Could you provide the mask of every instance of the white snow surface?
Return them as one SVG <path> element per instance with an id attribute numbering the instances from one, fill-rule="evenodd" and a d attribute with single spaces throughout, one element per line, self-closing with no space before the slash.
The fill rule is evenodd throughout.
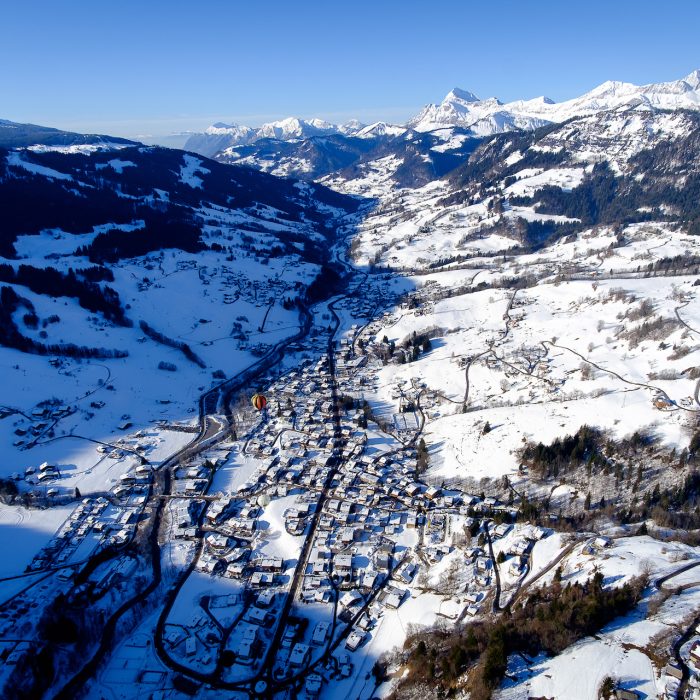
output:
<path id="1" fill-rule="evenodd" d="M 184 165 L 180 168 L 180 178 L 182 182 L 193 188 L 202 189 L 203 181 L 201 177 L 198 177 L 197 172 L 204 175 L 210 172 L 203 164 L 203 161 L 189 154 L 183 154 Z"/>

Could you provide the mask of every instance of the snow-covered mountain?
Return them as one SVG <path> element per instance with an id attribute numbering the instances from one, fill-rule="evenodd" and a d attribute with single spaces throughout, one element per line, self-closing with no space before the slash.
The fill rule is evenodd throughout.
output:
<path id="1" fill-rule="evenodd" d="M 95 246 L 95 230 L 105 234 L 108 238 L 97 238 L 97 244 L 108 242 L 107 258 L 129 257 L 168 247 L 194 252 L 205 249 L 208 228 L 203 222 L 227 216 L 236 220 L 238 231 L 256 232 L 255 243 L 262 251 L 262 230 L 273 246 L 280 246 L 286 250 L 300 235 L 304 241 L 300 255 L 311 253 L 314 239 L 324 235 L 327 210 L 347 206 L 349 199 L 318 185 L 283 180 L 249 168 L 232 168 L 179 150 L 120 144 L 111 146 L 80 145 L 64 146 L 32 146 L 26 149 L 0 150 L 0 207 L 3 211 L 3 225 L 0 237 L 0 255 L 11 258 L 17 254 L 18 240 L 42 236 L 46 231 L 67 232 L 75 244 L 69 251 L 73 255 L 78 248 Z M 132 237 L 116 231 L 135 222 L 137 234 Z M 219 227 L 215 236 L 225 236 L 224 228 Z M 106 251 L 92 252 L 99 257 Z M 148 223 L 157 220 L 153 227 Z"/>
<path id="2" fill-rule="evenodd" d="M 34 145 L 59 146 L 70 147 L 68 146 L 97 145 L 104 146 L 109 144 L 126 146 L 135 144 L 136 142 L 118 137 L 96 134 L 85 134 L 66 131 L 49 127 L 27 123 L 18 123 L 0 118 L 0 148 L 20 148 Z"/>
<path id="3" fill-rule="evenodd" d="M 532 129 L 553 122 L 561 122 L 576 116 L 584 116 L 625 106 L 642 105 L 659 109 L 700 109 L 700 71 L 695 70 L 683 79 L 669 82 L 655 83 L 638 86 L 627 82 L 608 81 L 577 98 L 557 103 L 543 96 L 528 100 L 519 100 L 504 104 L 494 97 L 482 100 L 472 93 L 458 88 L 451 90 L 440 104 L 429 104 L 408 122 L 407 126 L 418 131 L 429 131 L 448 125 L 457 125 L 468 128 L 476 135 L 484 136 L 516 129 Z"/>
<path id="4" fill-rule="evenodd" d="M 234 124 L 216 123 L 206 129 L 203 133 L 193 134 L 185 144 L 185 148 L 209 157 L 228 148 L 237 146 L 248 145 L 262 139 L 271 139 L 283 141 L 299 140 L 321 135 L 337 134 L 354 135 L 363 129 L 364 125 L 355 120 L 339 125 L 315 118 L 308 120 L 291 117 L 282 120 L 266 123 L 257 128 Z"/>
<path id="5" fill-rule="evenodd" d="M 531 131 L 577 117 L 592 116 L 614 110 L 653 113 L 658 110 L 700 109 L 700 71 L 696 70 L 681 80 L 637 86 L 630 83 L 608 81 L 578 98 L 558 103 L 544 97 L 503 103 L 494 97 L 482 100 L 471 92 L 457 88 L 450 91 L 441 103 L 428 105 L 403 126 L 380 121 L 365 126 L 355 120 L 339 126 L 319 119 L 306 120 L 290 118 L 256 127 L 215 123 L 204 132 L 190 136 L 186 144 L 188 149 L 229 164 L 242 164 L 277 175 L 312 180 L 331 176 L 343 190 L 343 181 L 358 179 L 364 181 L 366 172 L 384 173 L 384 183 L 392 179 L 401 186 L 419 186 L 459 165 L 474 150 L 472 140 L 515 131 Z"/>
<path id="6" fill-rule="evenodd" d="M 414 187 L 444 175 L 462 163 L 464 159 L 476 146 L 479 140 L 460 127 L 445 127 L 436 131 L 421 133 L 399 127 L 379 123 L 370 126 L 353 136 L 334 134 L 289 141 L 262 139 L 247 145 L 230 147 L 216 154 L 215 159 L 221 162 L 252 167 L 279 176 L 315 181 L 328 176 L 344 181 L 365 177 L 365 170 L 377 167 L 386 181 L 393 181 L 402 186 Z M 385 169 L 388 163 L 392 164 L 390 170 Z"/>
<path id="7" fill-rule="evenodd" d="M 379 136 L 398 136 L 404 134 L 407 130 L 407 128 L 399 125 L 395 125 L 382 121 L 378 121 L 364 127 L 357 131 L 357 136 L 363 138 L 371 138 Z"/>

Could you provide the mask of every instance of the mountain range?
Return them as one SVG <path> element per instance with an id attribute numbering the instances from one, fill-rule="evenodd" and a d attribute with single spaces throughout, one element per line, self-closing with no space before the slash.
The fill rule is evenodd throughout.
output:
<path id="1" fill-rule="evenodd" d="M 644 106 L 654 109 L 700 109 L 700 70 L 695 70 L 682 79 L 669 82 L 654 83 L 638 86 L 627 82 L 607 81 L 582 96 L 558 103 L 544 96 L 504 103 L 494 97 L 481 99 L 471 92 L 458 88 L 452 89 L 439 104 L 429 104 L 402 126 L 379 121 L 366 126 L 355 120 L 339 125 L 319 119 L 306 120 L 293 117 L 255 127 L 233 124 L 215 123 L 202 133 L 192 134 L 185 143 L 185 148 L 209 157 L 236 147 L 250 145 L 260 140 L 295 141 L 336 134 L 369 139 L 400 136 L 409 131 L 427 132 L 447 127 L 463 127 L 473 136 L 482 137 L 518 129 L 531 130 L 548 124 L 562 122 L 571 118 L 628 106 Z M 233 152 L 229 151 L 226 156 L 229 161 Z"/>

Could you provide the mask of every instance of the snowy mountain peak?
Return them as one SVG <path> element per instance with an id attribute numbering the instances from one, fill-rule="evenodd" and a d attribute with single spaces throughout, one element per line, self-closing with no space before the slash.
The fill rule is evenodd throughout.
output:
<path id="1" fill-rule="evenodd" d="M 455 87 L 447 94 L 443 101 L 443 102 L 447 102 L 457 100 L 467 102 L 479 102 L 480 100 L 474 93 Z"/>
<path id="2" fill-rule="evenodd" d="M 352 119 L 342 124 L 346 128 L 362 128 L 363 126 L 362 122 L 356 119 Z"/>
<path id="3" fill-rule="evenodd" d="M 583 96 L 584 97 L 614 97 L 625 96 L 635 91 L 636 87 L 634 84 L 617 81 L 606 81 Z"/>
<path id="4" fill-rule="evenodd" d="M 240 139 L 244 138 L 252 132 L 252 128 L 242 125 L 232 124 L 228 124 L 221 122 L 217 122 L 206 129 L 205 133 L 212 135 L 230 135 Z"/>
<path id="5" fill-rule="evenodd" d="M 605 111 L 626 109 L 667 110 L 685 109 L 700 110 L 700 70 L 694 70 L 683 79 L 638 86 L 632 83 L 612 80 L 604 82 L 581 96 L 558 103 L 544 96 L 518 100 L 504 104 L 495 97 L 481 99 L 472 92 L 456 87 L 450 90 L 439 104 L 429 104 L 404 125 L 392 125 L 381 121 L 365 126 L 355 119 L 340 126 L 318 118 L 308 120 L 292 117 L 267 123 L 255 128 L 233 124 L 215 123 L 202 134 L 193 134 L 185 144 L 185 148 L 209 157 L 228 148 L 249 145 L 261 139 L 271 139 L 283 141 L 298 141 L 317 136 L 336 134 L 366 138 L 376 138 L 399 135 L 408 128 L 421 132 L 431 132 L 448 127 L 458 127 L 480 137 L 519 129 L 530 130 L 549 124 Z"/>
<path id="6" fill-rule="evenodd" d="M 695 69 L 687 76 L 682 81 L 686 83 L 694 90 L 700 89 L 700 69 Z"/>
<path id="7" fill-rule="evenodd" d="M 601 84 L 579 97 L 558 103 L 544 97 L 526 100 L 519 100 L 504 104 L 495 98 L 480 100 L 471 93 L 456 88 L 450 91 L 439 105 L 429 104 L 415 117 L 408 122 L 408 126 L 418 131 L 432 131 L 447 126 L 457 126 L 471 130 L 476 135 L 483 136 L 515 129 L 531 129 L 550 123 L 558 123 L 573 117 L 589 115 L 604 111 L 633 108 L 652 109 L 700 109 L 700 70 L 695 70 L 683 79 L 639 86 L 628 82 L 610 80 Z"/>
<path id="8" fill-rule="evenodd" d="M 364 127 L 357 132 L 357 136 L 361 138 L 370 138 L 380 136 L 396 136 L 402 134 L 406 131 L 405 127 L 389 124 L 387 122 L 379 121 Z"/>
<path id="9" fill-rule="evenodd" d="M 352 120 L 340 126 L 319 118 L 314 118 L 307 120 L 296 117 L 288 117 L 283 119 L 266 123 L 256 127 L 218 122 L 210 126 L 202 133 L 195 133 L 187 141 L 184 146 L 186 150 L 192 150 L 208 157 L 232 147 L 249 145 L 261 139 L 272 139 L 284 141 L 291 141 L 332 134 L 354 135 L 365 126 L 357 120 Z"/>

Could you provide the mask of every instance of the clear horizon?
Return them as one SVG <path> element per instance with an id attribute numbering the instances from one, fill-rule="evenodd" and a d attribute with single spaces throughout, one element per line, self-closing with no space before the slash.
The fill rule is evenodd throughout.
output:
<path id="1" fill-rule="evenodd" d="M 354 3 L 352 11 L 312 0 L 297 8 L 277 0 L 267 3 L 264 12 L 251 6 L 211 0 L 192 6 L 185 2 L 155 0 L 144 7 L 132 0 L 123 0 L 118 15 L 105 6 L 79 1 L 60 5 L 43 0 L 3 10 L 5 30 L 0 59 L 14 68 L 0 75 L 0 118 L 76 131 L 155 139 L 190 131 L 200 131 L 216 121 L 252 125 L 292 116 L 342 122 L 347 120 L 404 122 L 429 102 L 439 102 L 452 87 L 462 87 L 483 98 L 495 96 L 506 102 L 545 95 L 558 102 L 575 97 L 610 79 L 640 84 L 680 79 L 700 65 L 694 34 L 700 15 L 700 3 L 678 0 L 666 3 L 661 14 L 657 2 L 622 0 L 614 5 L 598 0 L 573 6 L 547 0 L 537 3 L 506 0 L 496 10 L 449 0 L 429 9 L 417 2 Z"/>

